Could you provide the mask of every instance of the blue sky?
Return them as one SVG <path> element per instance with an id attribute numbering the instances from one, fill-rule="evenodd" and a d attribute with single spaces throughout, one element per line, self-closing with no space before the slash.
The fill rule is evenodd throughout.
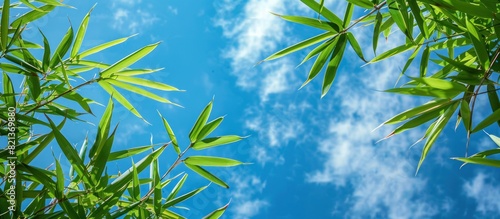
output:
<path id="1" fill-rule="evenodd" d="M 138 68 L 166 68 L 159 73 L 145 77 L 175 86 L 186 91 L 162 94 L 185 108 L 153 102 L 137 95 L 125 94 L 151 125 L 142 122 L 120 106 L 115 109 L 114 122 L 119 122 L 118 136 L 115 142 L 115 150 L 149 144 L 152 135 L 154 143 L 167 142 L 168 138 L 156 112 L 157 109 L 168 119 L 181 143 L 186 146 L 188 133 L 198 114 L 209 101 L 214 98 L 213 118 L 225 115 L 225 120 L 215 134 L 237 134 L 250 137 L 236 144 L 196 153 L 230 157 L 254 164 L 225 169 L 212 169 L 232 187 L 226 191 L 213 185 L 197 198 L 187 201 L 186 205 L 191 211 L 178 210 L 189 218 L 198 218 L 231 200 L 231 205 L 225 218 L 496 218 L 500 216 L 499 171 L 493 168 L 469 165 L 459 170 L 460 163 L 448 158 L 465 155 L 465 133 L 460 127 L 456 132 L 451 125 L 437 142 L 418 174 L 414 175 L 423 144 L 409 147 L 423 135 L 424 130 L 413 130 L 379 143 L 374 143 L 389 133 L 391 126 L 372 131 L 381 123 L 397 113 L 416 105 L 424 100 L 378 92 L 393 87 L 406 58 L 403 54 L 388 61 L 362 67 L 362 63 L 352 51 L 348 51 L 333 87 L 327 96 L 320 99 L 320 81 L 315 81 L 298 91 L 306 76 L 311 63 L 296 67 L 305 54 L 301 53 L 255 66 L 262 59 L 285 46 L 314 35 L 317 31 L 284 22 L 270 13 L 316 16 L 298 1 L 272 0 L 159 1 L 117 0 L 113 1 L 98 1 L 92 16 L 82 50 L 110 40 L 139 33 L 122 45 L 91 58 L 96 61 L 111 63 L 145 45 L 161 41 L 160 46 L 143 60 L 133 65 Z M 68 0 L 65 3 L 78 9 L 61 8 L 34 24 L 44 31 L 54 48 L 69 25 L 68 18 L 76 29 L 84 15 L 97 2 Z M 78 149 L 87 133 L 91 140 L 96 128 L 90 124 L 76 123 L 63 130 Z M 469 154 L 494 147 L 486 134 L 480 133 L 473 136 Z M 354 29 L 354 33 L 365 49 L 365 55 L 372 57 L 370 27 Z M 109 96 L 96 86 L 79 90 L 105 104 Z M 186 191 L 209 182 L 180 167 L 175 172 L 187 171 L 191 176 Z M 396 37 L 379 43 L 380 51 L 394 47 L 402 42 Z M 343 1 L 326 1 L 332 10 L 340 13 L 343 8 Z M 165 170 L 174 158 L 170 150 L 162 160 Z M 131 163 L 127 162 L 115 164 L 123 172 Z M 105 108 L 95 105 L 95 114 L 100 115 Z M 26 32 L 36 39 L 38 30 L 32 29 Z M 498 128 L 487 128 L 488 133 L 498 134 Z M 487 108 L 487 102 L 480 100 L 478 107 Z M 89 116 L 89 120 L 96 123 L 99 119 Z M 414 66 L 409 71 L 418 71 Z"/>

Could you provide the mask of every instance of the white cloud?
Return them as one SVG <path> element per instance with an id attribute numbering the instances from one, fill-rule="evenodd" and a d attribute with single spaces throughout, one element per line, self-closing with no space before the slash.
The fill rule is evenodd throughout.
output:
<path id="1" fill-rule="evenodd" d="M 178 14 L 178 9 L 174 7 L 169 5 L 167 8 L 168 11 L 173 14 L 176 15 Z"/>
<path id="2" fill-rule="evenodd" d="M 463 189 L 467 197 L 474 199 L 477 204 L 476 211 L 484 215 L 494 216 L 492 214 L 499 216 L 500 208 L 500 202 L 498 202 L 498 197 L 500 197 L 500 188 L 498 184 L 494 178 L 483 173 L 478 173 L 473 179 L 464 183 Z"/>
<path id="3" fill-rule="evenodd" d="M 256 196 L 260 196 L 266 186 L 266 182 L 255 176 L 245 176 L 238 174 L 239 175 L 234 174 L 230 180 L 231 185 L 234 185 L 231 194 L 233 200 L 231 210 L 233 214 L 231 218 L 241 219 L 245 219 L 250 218 L 256 215 L 263 209 L 269 206 L 269 203 L 265 199 L 259 198 L 254 197 Z"/>
<path id="4" fill-rule="evenodd" d="M 150 27 L 154 25 L 160 19 L 155 15 L 150 13 L 147 8 L 139 7 L 141 1 L 125 0 L 120 0 L 119 2 L 124 4 L 119 4 L 113 3 L 111 7 L 111 12 L 113 10 L 111 27 L 116 30 L 129 33 L 129 34 L 136 33 L 142 29 Z"/>

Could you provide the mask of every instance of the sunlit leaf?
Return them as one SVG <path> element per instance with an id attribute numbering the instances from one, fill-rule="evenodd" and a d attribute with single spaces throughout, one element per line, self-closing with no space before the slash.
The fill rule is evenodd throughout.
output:
<path id="1" fill-rule="evenodd" d="M 105 78 L 128 67 L 142 58 L 154 50 L 159 44 L 160 43 L 156 43 L 143 47 L 111 65 L 111 66 L 107 68 L 100 73 L 102 78 L 103 77 Z"/>
<path id="2" fill-rule="evenodd" d="M 334 36 L 334 33 L 328 32 L 315 36 L 310 38 L 291 46 L 277 52 L 264 59 L 264 61 L 268 61 L 282 57 L 303 49 L 328 39 Z"/>
<path id="3" fill-rule="evenodd" d="M 1 31 L 0 38 L 0 43 L 3 51 L 4 50 L 5 51 L 7 49 L 8 41 L 9 18 L 10 6 L 10 0 L 4 0 L 2 11 L 1 20 L 0 22 L 1 26 L 0 31 Z"/>
<path id="4" fill-rule="evenodd" d="M 500 109 L 498 109 L 495 111 L 478 124 L 477 124 L 475 128 L 473 128 L 471 132 L 474 133 L 483 129 L 500 120 Z"/>
<path id="5" fill-rule="evenodd" d="M 195 172 L 201 176 L 218 185 L 225 188 L 229 188 L 229 186 L 223 181 L 217 177 L 200 166 L 187 164 L 185 162 L 186 167 L 187 167 Z"/>
<path id="6" fill-rule="evenodd" d="M 79 27 L 77 31 L 76 37 L 74 42 L 73 47 L 70 53 L 70 57 L 72 58 L 76 56 L 80 49 L 86 32 L 90 16 L 91 11 L 92 13 L 93 8 L 91 8 L 89 12 L 86 14 Z"/>
<path id="7" fill-rule="evenodd" d="M 204 156 L 190 156 L 184 160 L 184 163 L 192 165 L 205 166 L 219 166 L 224 167 L 235 166 L 243 164 L 242 162 L 235 160 L 227 158 L 218 157 Z"/>
<path id="8" fill-rule="evenodd" d="M 163 206 L 163 208 L 168 208 L 177 204 L 185 200 L 190 198 L 207 188 L 209 186 L 205 186 L 191 191 L 183 195 L 171 200 L 166 202 Z"/>
<path id="9" fill-rule="evenodd" d="M 209 148 L 232 143 L 239 141 L 244 138 L 234 135 L 228 135 L 226 136 L 222 136 L 218 137 L 208 138 L 198 141 L 192 145 L 192 148 L 196 150 L 201 150 Z"/>
<path id="10" fill-rule="evenodd" d="M 220 208 L 219 208 L 205 216 L 205 217 L 202 218 L 204 219 L 217 219 L 221 217 L 224 213 L 229 205 L 229 203 L 226 204 L 226 205 Z"/>
<path id="11" fill-rule="evenodd" d="M 176 151 L 177 154 L 180 154 L 181 152 L 178 144 L 177 139 L 172 129 L 166 119 L 158 112 L 158 113 L 162 119 L 163 123 L 169 137 L 170 138 L 175 151 Z"/>
<path id="12" fill-rule="evenodd" d="M 191 130 L 189 134 L 189 136 L 191 143 L 194 143 L 198 141 L 199 140 L 198 138 L 199 134 L 207 122 L 210 115 L 212 109 L 213 101 L 210 101 L 204 109 L 200 114 L 194 125 Z"/>

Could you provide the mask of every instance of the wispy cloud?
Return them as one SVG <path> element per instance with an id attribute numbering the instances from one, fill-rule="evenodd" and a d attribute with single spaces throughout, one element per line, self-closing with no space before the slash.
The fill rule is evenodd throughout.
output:
<path id="1" fill-rule="evenodd" d="M 136 33 L 142 29 L 150 27 L 160 20 L 156 15 L 150 13 L 148 9 L 149 6 L 141 6 L 141 1 L 125 0 L 120 0 L 116 2 L 111 3 L 112 19 L 111 27 L 116 30 L 130 34 Z"/>
<path id="2" fill-rule="evenodd" d="M 473 179 L 465 182 L 463 186 L 463 189 L 467 197 L 472 198 L 477 204 L 476 211 L 480 213 L 484 216 L 488 215 L 494 218 L 499 216 L 500 208 L 500 202 L 498 202 L 498 197 L 500 197 L 500 188 L 496 180 L 490 176 L 483 173 L 478 173 Z"/>
<path id="3" fill-rule="evenodd" d="M 269 206 L 269 202 L 262 198 L 256 198 L 262 195 L 261 194 L 266 186 L 266 182 L 257 177 L 252 175 L 248 176 L 237 174 L 239 175 L 234 174 L 230 180 L 231 185 L 234 185 L 232 194 L 230 195 L 234 198 L 233 207 L 231 207 L 233 214 L 231 218 L 242 219 L 252 218 L 253 216 L 258 215 L 260 211 Z"/>

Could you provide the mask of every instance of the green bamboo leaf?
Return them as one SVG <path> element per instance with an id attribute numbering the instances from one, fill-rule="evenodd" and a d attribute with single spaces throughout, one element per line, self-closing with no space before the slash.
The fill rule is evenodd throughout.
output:
<path id="1" fill-rule="evenodd" d="M 86 160 L 85 159 L 85 155 L 87 150 L 88 144 L 88 135 L 86 135 L 79 152 L 79 156 L 82 161 Z M 70 179 L 73 179 L 74 172 L 74 168 L 71 166 L 70 165 L 69 175 Z"/>
<path id="2" fill-rule="evenodd" d="M 154 100 L 159 102 L 168 103 L 172 103 L 169 100 L 153 93 L 138 87 L 119 81 L 111 79 L 105 79 L 106 83 L 107 81 L 108 83 L 129 91 L 143 96 Z"/>
<path id="3" fill-rule="evenodd" d="M 334 36 L 336 34 L 329 32 L 325 32 L 327 33 L 320 34 L 316 36 L 310 38 L 288 47 L 277 52 L 271 55 L 262 61 L 268 61 L 282 57 L 295 52 L 303 49 L 328 39 Z"/>
<path id="4" fill-rule="evenodd" d="M 380 32 L 380 28 L 382 24 L 382 20 L 383 18 L 380 12 L 378 10 L 377 12 L 374 25 L 374 28 L 372 40 L 373 51 L 375 55 L 376 53 L 376 49 L 377 49 Z"/>
<path id="5" fill-rule="evenodd" d="M 153 146 L 147 145 L 149 146 L 144 146 L 127 149 L 114 152 L 111 152 L 108 158 L 108 162 L 125 158 L 131 157 L 133 156 L 144 152 L 153 149 Z"/>
<path id="6" fill-rule="evenodd" d="M 141 78 L 118 75 L 116 75 L 112 78 L 120 81 L 135 84 L 155 89 L 166 91 L 179 91 L 178 89 L 172 86 L 158 82 L 145 79 Z"/>
<path id="7" fill-rule="evenodd" d="M 483 129 L 500 120 L 500 109 L 496 109 L 492 114 L 487 117 L 477 125 L 476 126 L 476 127 L 472 129 L 471 133 L 474 133 Z"/>
<path id="8" fill-rule="evenodd" d="M 90 14 L 93 10 L 95 6 L 95 4 L 85 16 L 80 25 L 77 31 L 76 37 L 74 42 L 73 47 L 70 53 L 70 57 L 73 58 L 76 56 L 80 49 L 86 32 L 90 16 Z"/>
<path id="9" fill-rule="evenodd" d="M 56 198 L 61 199 L 63 198 L 64 192 L 64 176 L 62 168 L 58 159 L 52 154 L 54 158 L 56 166 L 56 185 L 55 183 Z"/>
<path id="10" fill-rule="evenodd" d="M 106 69 L 101 72 L 101 77 L 107 78 L 107 77 L 128 67 L 148 54 L 154 50 L 159 44 L 160 43 L 154 43 L 156 44 L 151 44 L 144 47 L 134 52 L 120 60 L 116 62 Z"/>
<path id="11" fill-rule="evenodd" d="M 76 151 L 70 143 L 61 133 L 57 127 L 53 122 L 47 115 L 46 117 L 50 124 L 52 131 L 53 132 L 59 147 L 61 148 L 61 150 L 70 163 L 73 167 L 77 173 L 81 178 L 87 185 L 92 185 L 90 178 L 83 162 Z"/>
<path id="12" fill-rule="evenodd" d="M 32 4 L 27 0 L 20 0 L 21 3 L 25 5 L 34 10 L 41 12 L 43 12 L 42 10 L 38 8 L 34 5 Z"/>
<path id="13" fill-rule="evenodd" d="M 351 32 L 346 32 L 347 38 L 352 48 L 358 56 L 360 58 L 365 62 L 367 62 L 364 57 L 362 50 L 359 44 L 354 36 Z"/>
<path id="14" fill-rule="evenodd" d="M 244 138 L 239 136 L 233 135 L 228 135 L 226 136 L 222 136 L 218 137 L 208 138 L 198 141 L 192 145 L 192 148 L 196 150 L 201 150 L 209 148 L 232 143 L 242 140 Z"/>
<path id="15" fill-rule="evenodd" d="M 447 90 L 440 89 L 429 87 L 405 87 L 401 88 L 395 88 L 384 91 L 386 92 L 395 93 L 408 95 L 415 96 L 427 96 L 446 99 L 452 99 L 464 91 L 462 91 L 453 89 Z"/>
<path id="16" fill-rule="evenodd" d="M 118 189 L 123 187 L 130 183 L 132 179 L 132 168 L 129 168 L 128 170 L 124 172 L 112 182 L 111 183 L 104 191 L 108 193 L 113 193 Z M 166 147 L 167 146 L 163 146 L 149 154 L 138 162 L 136 165 L 137 172 L 139 173 L 141 172 L 147 167 L 155 160 L 160 156 Z"/>
<path id="17" fill-rule="evenodd" d="M 419 52 L 421 48 L 421 46 L 417 46 L 414 50 L 413 52 L 408 59 L 399 76 L 396 83 L 397 84 L 401 78 L 408 69 L 415 58 L 418 53 L 419 55 Z"/>
<path id="18" fill-rule="evenodd" d="M 44 3 L 49 5 L 60 6 L 64 6 L 71 7 L 66 5 L 65 5 L 61 3 L 63 1 L 55 0 L 35 0 L 38 2 Z"/>
<path id="19" fill-rule="evenodd" d="M 35 100 L 39 97 L 39 96 L 41 93 L 40 83 L 40 79 L 38 77 L 34 76 L 26 76 L 26 81 L 28 85 L 29 89 L 29 91 L 34 101 Z"/>
<path id="20" fill-rule="evenodd" d="M 220 208 L 219 208 L 205 216 L 205 217 L 202 218 L 204 219 L 217 219 L 221 217 L 223 215 L 230 203 L 227 203 L 226 205 Z"/>
<path id="21" fill-rule="evenodd" d="M 73 29 L 70 25 L 70 27 L 59 44 L 54 53 L 51 59 L 49 66 L 49 68 L 53 69 L 60 61 L 65 55 L 71 46 L 74 36 Z"/>
<path id="22" fill-rule="evenodd" d="M 164 209 L 168 208 L 184 201 L 190 198 L 207 188 L 209 186 L 205 186 L 191 191 L 183 195 L 171 200 L 166 202 L 163 206 Z"/>
<path id="23" fill-rule="evenodd" d="M 467 63 L 465 63 L 459 60 L 455 60 L 445 56 L 438 54 L 437 54 L 440 58 L 448 63 L 454 67 L 455 69 L 464 71 L 470 73 L 474 74 L 475 73 L 481 73 L 478 70 L 467 65 Z"/>
<path id="24" fill-rule="evenodd" d="M 464 162 L 465 163 L 477 164 L 486 166 L 490 166 L 499 168 L 500 166 L 500 160 L 488 159 L 489 158 L 475 157 L 471 157 L 467 158 L 452 158 L 452 159 Z"/>
<path id="25" fill-rule="evenodd" d="M 190 156 L 184 160 L 184 163 L 191 165 L 204 166 L 215 166 L 226 167 L 235 166 L 243 164 L 242 162 L 236 160 L 225 158 L 220 157 L 202 156 Z"/>
<path id="26" fill-rule="evenodd" d="M 201 131 L 207 122 L 208 118 L 210 115 L 212 109 L 213 101 L 210 101 L 204 109 L 200 114 L 194 125 L 191 130 L 189 134 L 189 136 L 191 143 L 194 143 L 198 141 L 198 136 Z"/>
<path id="27" fill-rule="evenodd" d="M 343 21 L 327 8 L 323 7 L 314 0 L 301 0 L 301 2 L 302 2 L 313 10 L 320 14 L 327 19 L 332 22 L 339 26 L 342 26 Z"/>
<path id="28" fill-rule="evenodd" d="M 71 100 L 77 103 L 88 113 L 93 115 L 93 113 L 89 105 L 92 101 L 91 99 L 85 98 L 75 91 L 72 91 L 68 92 L 68 89 L 64 87 L 60 86 L 58 86 L 53 89 L 57 94 L 62 95 L 62 97 L 66 99 Z"/>
<path id="29" fill-rule="evenodd" d="M 300 66 L 307 61 L 321 52 L 327 47 L 333 43 L 336 43 L 338 39 L 337 36 L 339 35 L 336 35 L 331 38 L 325 41 L 320 45 L 316 47 L 308 53 L 308 54 L 302 61 L 298 66 Z"/>
<path id="30" fill-rule="evenodd" d="M 442 90 L 455 90 L 464 92 L 467 91 L 467 87 L 462 84 L 455 82 L 442 79 L 435 78 L 429 77 L 420 77 L 418 78 L 412 78 L 413 80 L 426 85 L 430 87 Z"/>
<path id="31" fill-rule="evenodd" d="M 96 182 L 101 178 L 109 159 L 109 157 L 113 143 L 115 134 L 118 126 L 115 126 L 115 127 L 109 138 L 106 139 L 106 140 L 96 155 L 96 157 L 93 157 L 89 163 L 90 166 L 92 166 L 91 175 Z"/>
<path id="32" fill-rule="evenodd" d="M 374 5 L 375 4 L 368 0 L 347 0 L 347 1 L 356 5 L 363 8 L 368 9 L 373 9 Z"/>
<path id="33" fill-rule="evenodd" d="M 347 6 L 344 18 L 343 25 L 344 28 L 347 28 L 350 23 L 353 13 L 354 9 L 354 4 L 348 1 L 349 2 Z"/>
<path id="34" fill-rule="evenodd" d="M 162 193 L 162 189 L 161 178 L 159 174 L 159 164 L 158 160 L 154 160 L 151 165 L 150 168 L 151 172 L 149 177 L 153 179 L 153 182 L 151 186 L 154 189 L 153 194 L 153 201 L 154 211 L 156 215 L 160 215 L 163 210 L 162 205 L 161 203 L 163 198 Z"/>
<path id="35" fill-rule="evenodd" d="M 101 80 L 97 82 L 99 83 L 98 84 L 115 99 L 128 110 L 138 117 L 144 120 L 144 119 L 140 114 L 126 98 L 122 95 L 106 81 L 102 80 Z"/>
<path id="36" fill-rule="evenodd" d="M 55 176 L 54 175 L 53 172 L 48 171 L 46 170 L 31 166 L 27 164 L 23 163 L 17 163 L 19 164 L 15 167 L 17 168 L 21 171 L 29 173 L 31 173 L 35 180 L 39 183 L 45 186 L 46 190 L 47 188 L 53 197 L 56 193 L 56 184 L 51 177 Z"/>
<path id="37" fill-rule="evenodd" d="M 38 139 L 36 140 L 40 140 L 40 141 L 39 145 L 24 158 L 23 161 L 25 164 L 29 164 L 32 160 L 39 156 L 39 155 L 45 148 L 54 138 L 54 132 L 50 132 L 49 134 L 45 135 L 45 137 L 41 137 Z M 66 121 L 65 117 L 57 127 L 58 130 L 61 130 L 64 125 Z"/>
<path id="38" fill-rule="evenodd" d="M 4 72 L 3 75 L 3 93 L 4 101 L 8 107 L 16 107 L 15 93 L 13 85 L 11 80 L 7 73 Z"/>
<path id="39" fill-rule="evenodd" d="M 89 49 L 77 55 L 77 59 L 82 59 L 87 56 L 94 54 L 109 48 L 122 43 L 126 41 L 130 38 L 136 35 L 134 35 L 127 37 L 118 39 L 108 42 L 102 44 Z"/>
<path id="40" fill-rule="evenodd" d="M 101 117 L 100 121 L 98 125 L 98 129 L 95 142 L 89 151 L 89 157 L 91 160 L 97 156 L 103 148 L 105 141 L 108 137 L 111 123 L 112 114 L 114 106 L 114 104 L 111 97 L 110 97 L 108 101 L 108 103 L 104 112 Z"/>
<path id="41" fill-rule="evenodd" d="M 2 8 L 1 23 L 1 27 L 0 32 L 1 30 L 0 41 L 2 50 L 5 51 L 7 50 L 8 40 L 9 19 L 10 5 L 10 0 L 4 0 L 3 6 Z"/>
<path id="42" fill-rule="evenodd" d="M 421 58 L 420 69 L 420 77 L 422 77 L 422 78 L 426 76 L 427 72 L 428 63 L 430 54 L 429 48 L 427 45 L 424 50 Z"/>
<path id="43" fill-rule="evenodd" d="M 458 106 L 459 102 L 456 102 L 451 106 L 437 119 L 429 133 L 427 140 L 422 151 L 422 154 L 419 161 L 416 172 L 418 173 L 418 171 L 437 138 L 440 134 L 449 120 L 452 116 Z"/>
<path id="44" fill-rule="evenodd" d="M 417 2 L 418 1 L 412 0 L 408 1 L 407 1 L 413 15 L 421 32 L 424 34 L 425 39 L 428 39 L 430 36 L 430 34 L 425 21 L 424 19 L 425 19 L 423 15 Z"/>
<path id="45" fill-rule="evenodd" d="M 219 126 L 222 121 L 223 121 L 224 117 L 219 117 L 207 123 L 201 130 L 197 138 L 198 139 L 202 139 L 209 135 L 209 134 Z"/>
<path id="46" fill-rule="evenodd" d="M 132 184 L 132 189 L 130 194 L 132 198 L 132 201 L 139 201 L 140 199 L 140 186 L 138 174 L 137 170 L 134 163 L 133 165 L 132 163 L 132 179 L 133 177 Z"/>
<path id="47" fill-rule="evenodd" d="M 339 66 L 342 59 L 344 55 L 345 48 L 347 43 L 347 38 L 345 34 L 344 34 L 339 37 L 339 40 L 337 44 L 337 45 L 332 53 L 329 63 L 327 65 L 326 71 L 324 77 L 322 88 L 322 92 L 321 97 L 325 96 L 329 90 L 334 80 Z"/>
<path id="48" fill-rule="evenodd" d="M 180 190 L 184 184 L 188 176 L 188 174 L 184 174 L 183 176 L 174 187 L 166 199 L 167 202 L 174 199 L 177 195 Z"/>
<path id="49" fill-rule="evenodd" d="M 272 14 L 277 16 L 287 21 L 304 25 L 324 30 L 328 31 L 332 33 L 338 33 L 340 28 L 339 27 L 339 26 L 334 23 L 325 21 L 319 21 L 321 20 L 300 16 L 293 16 L 281 15 L 273 13 Z"/>
<path id="50" fill-rule="evenodd" d="M 487 87 L 488 96 L 490 104 L 492 111 L 497 111 L 495 110 L 500 109 L 500 100 L 497 93 L 495 86 L 492 84 L 488 84 Z M 496 122 L 498 123 L 500 127 L 500 121 Z"/>
<path id="51" fill-rule="evenodd" d="M 39 31 L 43 38 L 44 48 L 44 52 L 42 62 L 42 68 L 45 73 L 47 71 L 50 64 L 50 55 L 51 51 L 50 49 L 50 45 L 47 39 L 41 30 L 39 30 Z"/>
<path id="52" fill-rule="evenodd" d="M 413 128 L 418 127 L 426 123 L 431 120 L 436 118 L 443 114 L 443 108 L 444 108 L 449 104 L 433 109 L 420 114 L 416 117 L 411 119 L 402 125 L 393 130 L 392 132 L 382 139 L 382 140 L 387 139 L 397 134 L 399 134 L 405 131 Z"/>
<path id="53" fill-rule="evenodd" d="M 396 55 L 414 48 L 417 47 L 417 46 L 411 43 L 408 43 L 394 48 L 386 51 L 372 59 L 369 63 L 374 63 L 385 59 Z"/>
<path id="54" fill-rule="evenodd" d="M 494 135 L 490 134 L 488 134 L 488 135 L 495 144 L 499 147 L 500 147 L 500 138 Z M 499 148 L 498 150 L 500 150 Z"/>
<path id="55" fill-rule="evenodd" d="M 201 176 L 218 185 L 227 189 L 229 186 L 223 181 L 211 173 L 201 167 L 200 166 L 187 164 L 185 162 L 186 167 L 187 167 L 195 172 Z"/>
<path id="56" fill-rule="evenodd" d="M 434 7 L 435 10 L 439 8 L 457 10 L 476 17 L 487 18 L 493 18 L 494 14 L 487 8 L 475 2 L 470 2 L 458 0 L 443 0 L 439 1 L 429 0 L 423 0 L 420 2 L 423 2 L 437 6 L 438 7 Z M 444 11 L 446 10 L 441 10 Z"/>
<path id="57" fill-rule="evenodd" d="M 27 27 L 19 25 L 16 28 L 14 33 L 7 46 L 7 49 L 11 48 L 12 45 L 14 45 L 14 43 L 18 44 L 22 44 L 19 42 L 23 41 L 23 44 L 27 44 L 21 37 L 21 34 L 25 29 Z M 26 45 L 24 45 L 23 49 L 24 48 L 27 48 Z M 31 46 L 30 44 L 29 46 Z"/>
<path id="58" fill-rule="evenodd" d="M 109 218 L 105 216 L 107 215 L 105 214 L 109 214 L 111 208 L 115 206 L 122 196 L 124 192 L 130 183 L 130 180 L 129 180 L 121 186 L 116 188 L 114 188 L 114 186 L 112 191 L 109 192 L 110 196 L 105 199 L 104 202 L 100 203 L 99 207 L 92 211 L 88 217 L 89 218 Z M 111 186 L 110 186 L 105 189 L 107 189 L 111 188 Z"/>
<path id="59" fill-rule="evenodd" d="M 92 61 L 84 60 L 77 60 L 73 62 L 72 65 L 81 65 L 89 67 L 94 68 L 104 69 L 109 67 L 109 65 L 102 63 Z"/>
<path id="60" fill-rule="evenodd" d="M 465 19 L 468 32 L 468 35 L 473 44 L 474 48 L 483 70 L 485 70 L 489 68 L 490 64 L 490 60 L 484 43 L 484 39 L 480 37 L 477 29 L 473 23 L 468 19 Z"/>
<path id="61" fill-rule="evenodd" d="M 124 76 L 132 76 L 139 75 L 148 74 L 160 71 L 164 69 L 165 68 L 161 68 L 157 69 L 135 69 L 125 70 L 115 73 L 115 75 Z"/>
<path id="62" fill-rule="evenodd" d="M 159 111 L 158 112 L 158 113 L 162 119 L 163 123 L 169 137 L 170 138 L 175 151 L 176 151 L 177 154 L 180 154 L 181 152 L 178 144 L 177 139 L 172 129 L 166 119 L 161 115 Z"/>
<path id="63" fill-rule="evenodd" d="M 409 33 L 409 32 L 408 28 L 412 28 L 407 26 L 407 22 L 406 21 L 405 16 L 403 16 L 403 10 L 405 14 L 406 12 L 407 14 L 406 10 L 405 10 L 398 8 L 403 6 L 399 4 L 394 0 L 390 0 L 392 1 L 388 1 L 389 11 L 390 14 L 394 21 L 401 31 L 402 32 L 409 38 L 407 39 L 413 40 L 412 36 Z"/>
<path id="64" fill-rule="evenodd" d="M 336 38 L 334 42 L 332 43 L 322 51 L 321 52 L 314 63 L 309 72 L 307 80 L 303 83 L 299 89 L 303 88 L 306 85 L 319 74 L 319 73 L 324 66 L 328 58 L 337 44 L 339 38 Z"/>
<path id="65" fill-rule="evenodd" d="M 460 113 L 462 117 L 465 128 L 468 131 L 470 131 L 471 125 L 471 119 L 472 121 L 470 107 L 467 101 L 463 100 L 461 102 L 460 109 Z"/>

